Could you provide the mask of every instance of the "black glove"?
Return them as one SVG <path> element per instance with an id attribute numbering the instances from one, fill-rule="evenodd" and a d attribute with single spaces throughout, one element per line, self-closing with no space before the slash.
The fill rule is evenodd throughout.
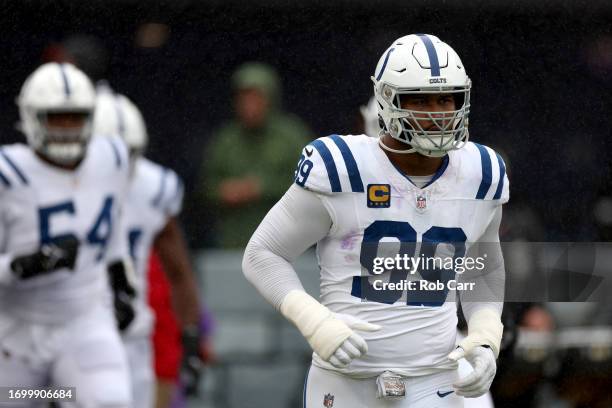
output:
<path id="1" fill-rule="evenodd" d="M 78 239 L 74 237 L 68 237 L 49 243 L 43 244 L 36 253 L 24 256 L 17 257 L 13 259 L 10 266 L 13 273 L 19 279 L 27 279 L 48 274 L 63 268 L 73 269 L 76 261 L 78 251 L 79 243 Z"/>
<path id="2" fill-rule="evenodd" d="M 108 265 L 108 271 L 111 287 L 113 291 L 115 316 L 119 330 L 124 331 L 131 323 L 135 317 L 135 311 L 133 305 L 133 301 L 136 295 L 136 291 L 131 280 L 128 276 L 128 272 L 124 261 L 117 261 Z"/>
<path id="3" fill-rule="evenodd" d="M 200 338 L 198 326 L 192 325 L 184 328 L 182 334 L 183 358 L 180 375 L 180 381 L 187 396 L 195 396 L 198 392 L 198 384 L 200 380 L 202 361 L 200 354 Z"/>

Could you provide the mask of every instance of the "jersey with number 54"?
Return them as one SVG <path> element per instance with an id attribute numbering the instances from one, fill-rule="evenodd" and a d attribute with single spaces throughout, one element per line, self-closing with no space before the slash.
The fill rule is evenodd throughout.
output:
<path id="1" fill-rule="evenodd" d="M 27 145 L 19 144 L 0 147 L 0 313 L 29 321 L 43 323 L 59 323 L 64 322 L 108 300 L 108 278 L 106 270 L 106 262 L 127 256 L 127 244 L 120 223 L 119 210 L 126 192 L 128 177 L 128 150 L 120 139 L 96 137 L 91 140 L 85 158 L 75 170 L 71 171 L 52 166 L 39 158 Z M 74 270 L 65 269 L 23 281 L 16 279 L 10 271 L 10 262 L 16 256 L 25 255 L 36 252 L 41 245 L 68 236 L 76 237 L 80 243 Z"/>
<path id="2" fill-rule="evenodd" d="M 454 292 L 446 290 L 424 292 L 418 290 L 379 290 L 381 282 L 421 279 L 445 282 L 455 278 L 453 271 L 441 273 L 432 268 L 427 271 L 421 270 L 412 276 L 405 270 L 395 269 L 375 277 L 374 265 L 376 257 L 394 257 L 398 254 L 410 257 L 439 256 L 438 250 L 446 251 L 452 257 L 462 257 L 473 243 L 480 240 L 500 206 L 509 199 L 509 187 L 503 159 L 490 148 L 470 142 L 460 149 L 448 152 L 441 167 L 426 186 L 419 188 L 397 169 L 378 145 L 378 140 L 365 136 L 332 136 L 315 140 L 304 148 L 295 175 L 295 184 L 317 193 L 330 214 L 332 225 L 328 235 L 318 242 L 317 251 L 321 272 L 321 302 L 334 312 L 350 314 L 383 327 L 381 331 L 361 334 L 368 343 L 368 354 L 352 362 L 347 368 L 337 369 L 314 355 L 314 365 L 357 377 L 375 376 L 387 369 L 407 376 L 424 375 L 455 367 L 446 356 L 454 349 L 457 319 Z"/>

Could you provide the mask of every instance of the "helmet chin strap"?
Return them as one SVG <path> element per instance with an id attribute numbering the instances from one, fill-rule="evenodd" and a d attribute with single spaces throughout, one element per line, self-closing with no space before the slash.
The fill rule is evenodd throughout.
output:
<path id="1" fill-rule="evenodd" d="M 416 149 L 412 147 L 408 149 L 403 150 L 399 150 L 391 148 L 384 144 L 384 143 L 381 136 L 378 140 L 378 142 L 379 146 L 383 149 L 390 152 L 400 154 L 405 154 L 414 153 L 418 151 Z"/>
<path id="2" fill-rule="evenodd" d="M 379 146 L 383 149 L 392 153 L 401 154 L 418 153 L 425 156 L 430 157 L 442 157 L 449 153 L 447 150 L 433 151 L 429 151 L 426 153 L 422 150 L 411 146 L 409 149 L 401 150 L 391 148 L 384 144 L 383 139 L 384 134 L 384 130 L 381 131 L 378 141 Z M 466 129 L 466 136 L 460 145 L 456 146 L 448 150 L 456 150 L 462 148 L 466 144 L 469 139 L 469 134 Z"/>

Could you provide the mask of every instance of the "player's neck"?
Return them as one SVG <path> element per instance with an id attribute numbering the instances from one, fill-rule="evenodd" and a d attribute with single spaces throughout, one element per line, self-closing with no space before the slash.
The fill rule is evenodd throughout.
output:
<path id="1" fill-rule="evenodd" d="M 415 152 L 406 154 L 394 153 L 381 148 L 393 164 L 405 174 L 411 176 L 425 176 L 433 174 L 441 167 L 444 159 L 443 157 L 428 157 Z M 404 150 L 410 147 L 406 144 L 396 140 L 386 134 L 385 134 L 382 141 L 387 147 L 397 150 Z"/>

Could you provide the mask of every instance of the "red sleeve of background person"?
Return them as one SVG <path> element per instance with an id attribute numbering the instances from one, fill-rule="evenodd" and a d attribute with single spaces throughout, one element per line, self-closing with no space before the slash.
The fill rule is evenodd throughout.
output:
<path id="1" fill-rule="evenodd" d="M 153 250 L 149 259 L 149 302 L 153 310 L 155 317 L 155 321 L 153 333 L 154 363 L 156 376 L 161 379 L 174 381 L 178 379 L 179 370 L 182 356 L 182 350 L 179 326 L 172 309 L 171 294 L 170 286 L 167 280 L 159 258 Z"/>

